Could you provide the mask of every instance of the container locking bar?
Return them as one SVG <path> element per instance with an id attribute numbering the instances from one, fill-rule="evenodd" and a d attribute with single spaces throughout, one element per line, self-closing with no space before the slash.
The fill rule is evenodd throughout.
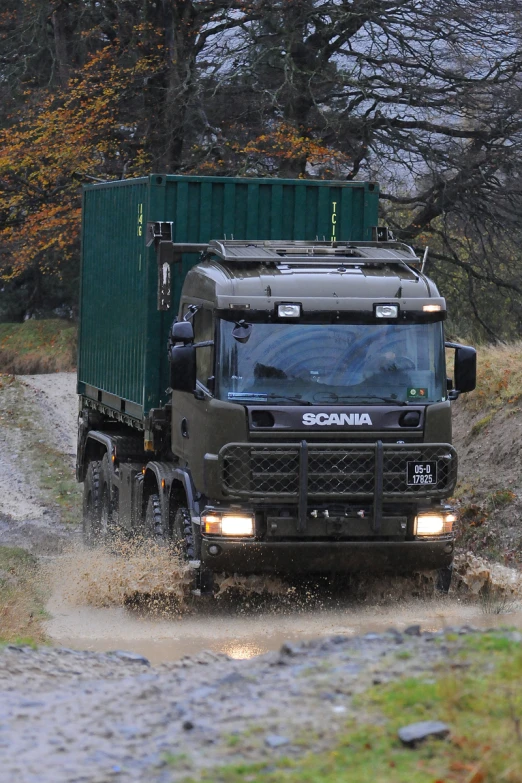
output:
<path id="1" fill-rule="evenodd" d="M 174 251 L 172 241 L 172 222 L 148 222 L 146 233 L 146 246 L 149 247 L 154 243 L 158 268 L 157 309 L 160 311 L 169 310 L 171 306 L 171 265 L 174 261 Z"/>
<path id="2" fill-rule="evenodd" d="M 148 221 L 146 232 L 146 247 L 155 246 L 158 271 L 157 309 L 161 311 L 170 309 L 172 302 L 171 279 L 171 265 L 176 262 L 182 262 L 182 253 L 192 253 L 201 252 L 207 249 L 207 244 L 173 243 L 173 223 L 165 221 Z"/>

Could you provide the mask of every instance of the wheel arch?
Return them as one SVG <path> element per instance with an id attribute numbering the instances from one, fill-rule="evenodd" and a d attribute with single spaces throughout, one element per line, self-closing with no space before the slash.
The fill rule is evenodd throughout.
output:
<path id="1" fill-rule="evenodd" d="M 196 494 L 192 482 L 190 474 L 186 471 L 170 463 L 151 461 L 146 466 L 143 481 L 143 490 L 141 502 L 141 510 L 144 515 L 150 495 L 157 493 L 160 499 L 162 517 L 165 525 L 169 526 L 171 517 L 171 506 L 183 494 L 190 512 L 195 514 L 199 514 L 199 507 L 196 501 Z"/>
<path id="2" fill-rule="evenodd" d="M 111 437 L 99 431 L 92 430 L 88 434 L 86 440 L 84 456 L 82 463 L 82 471 L 81 480 L 84 481 L 88 462 L 94 460 L 102 460 L 105 454 L 111 454 L 113 449 L 113 445 Z"/>

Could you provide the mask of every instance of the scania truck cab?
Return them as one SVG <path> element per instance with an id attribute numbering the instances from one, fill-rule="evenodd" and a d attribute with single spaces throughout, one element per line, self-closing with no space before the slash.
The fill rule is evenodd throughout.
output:
<path id="1" fill-rule="evenodd" d="M 273 240 L 262 241 L 214 240 L 191 248 L 171 241 L 164 225 L 150 226 L 158 257 L 158 301 L 169 296 L 170 272 L 182 252 L 200 252 L 200 261 L 184 275 L 178 315 L 170 329 L 167 346 L 170 375 L 166 405 L 151 410 L 141 423 L 128 404 L 111 412 L 111 400 L 102 391 L 81 385 L 78 476 L 84 482 L 84 537 L 88 543 L 108 535 L 116 527 L 177 543 L 203 585 L 208 585 L 214 573 L 346 573 L 366 570 L 408 572 L 451 567 L 454 548 L 454 511 L 448 503 L 457 481 L 457 455 L 452 445 L 451 400 L 475 387 L 476 353 L 471 347 L 444 342 L 445 301 L 422 269 L 422 261 L 409 246 L 392 240 L 362 242 Z M 454 351 L 452 378 L 446 376 L 446 353 Z"/>

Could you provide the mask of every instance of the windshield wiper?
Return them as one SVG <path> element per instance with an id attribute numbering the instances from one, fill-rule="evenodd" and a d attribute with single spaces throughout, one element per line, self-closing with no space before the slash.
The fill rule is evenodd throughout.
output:
<path id="1" fill-rule="evenodd" d="M 295 403 L 299 405 L 312 405 L 315 404 L 307 400 L 303 400 L 302 398 L 298 397 L 289 396 L 276 393 L 269 393 L 265 396 L 270 399 L 276 399 L 287 400 Z"/>
<path id="2" fill-rule="evenodd" d="M 390 397 L 383 396 L 377 395 L 368 395 L 344 396 L 344 395 L 339 397 L 339 399 L 346 400 L 357 400 L 364 404 L 365 400 L 378 400 L 402 406 L 407 406 L 408 402 L 397 399 Z"/>

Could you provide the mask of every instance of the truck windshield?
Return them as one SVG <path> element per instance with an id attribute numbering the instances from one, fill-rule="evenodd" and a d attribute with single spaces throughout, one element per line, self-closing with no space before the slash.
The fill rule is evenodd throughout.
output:
<path id="1" fill-rule="evenodd" d="M 322 325 L 278 323 L 274 324 L 253 324 L 248 342 L 240 343 L 231 335 L 235 323 L 220 320 L 220 347 L 217 365 L 217 396 L 224 400 L 255 404 L 272 403 L 294 405 L 367 403 L 371 404 L 421 402 L 435 402 L 447 399 L 442 323 L 416 324 L 372 324 Z"/>

